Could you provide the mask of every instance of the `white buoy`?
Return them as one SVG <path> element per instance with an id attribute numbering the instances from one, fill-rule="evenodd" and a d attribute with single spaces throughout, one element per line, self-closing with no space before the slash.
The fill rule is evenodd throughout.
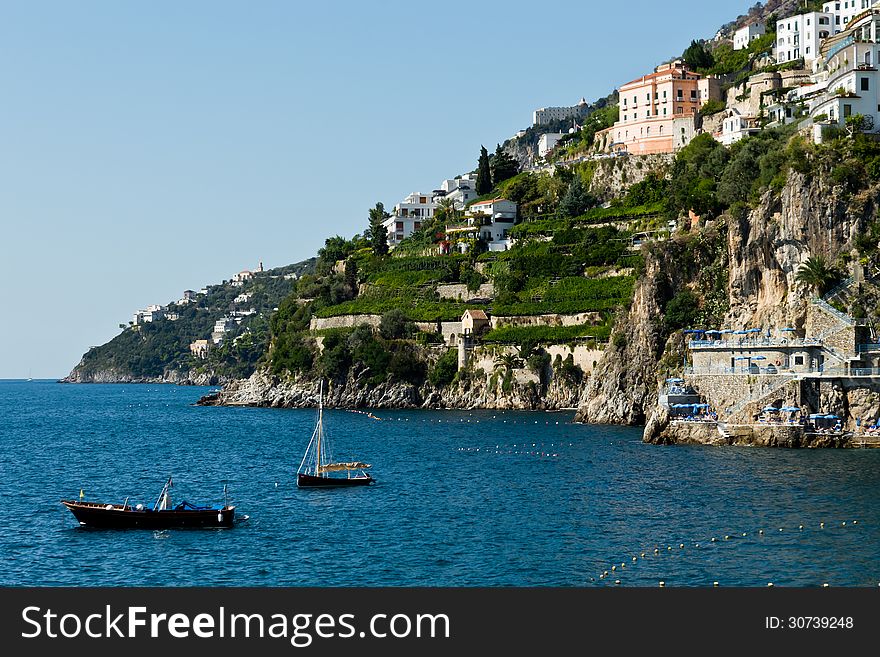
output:
<path id="1" fill-rule="evenodd" d="M 664 581 L 660 581 L 659 584 L 660 587 L 665 587 L 665 583 Z"/>
<path id="2" fill-rule="evenodd" d="M 853 520 L 852 523 L 854 525 L 858 524 L 858 521 L 857 520 Z"/>
<path id="3" fill-rule="evenodd" d="M 608 572 L 607 570 L 603 572 L 603 576 L 608 576 Z"/>
<path id="4" fill-rule="evenodd" d="M 828 588 L 829 586 L 829 584 L 827 583 L 823 583 L 823 588 Z"/>
<path id="5" fill-rule="evenodd" d="M 711 540 L 711 542 L 716 542 L 716 538 L 714 537 L 712 537 Z"/>
<path id="6" fill-rule="evenodd" d="M 667 546 L 667 550 L 670 551 L 671 551 L 672 547 L 671 549 L 671 546 Z"/>
<path id="7" fill-rule="evenodd" d="M 843 521 L 842 524 L 842 526 L 846 526 L 846 521 Z"/>
<path id="8" fill-rule="evenodd" d="M 719 586 L 719 582 L 715 581 L 714 580 L 713 585 L 714 587 L 718 587 Z"/>
<path id="9" fill-rule="evenodd" d="M 804 526 L 803 525 L 799 525 L 799 530 L 803 530 L 804 528 Z"/>
<path id="10" fill-rule="evenodd" d="M 614 565 L 611 570 L 614 571 L 616 571 L 617 567 L 618 566 Z"/>
<path id="11" fill-rule="evenodd" d="M 696 548 L 699 548 L 700 546 L 699 542 L 698 544 L 697 542 L 695 545 Z"/>
<path id="12" fill-rule="evenodd" d="M 730 538 L 730 536 L 729 535 L 725 535 L 724 538 L 724 540 L 729 540 Z"/>
<path id="13" fill-rule="evenodd" d="M 772 587 L 775 585 L 771 582 L 770 581 L 767 585 L 767 587 Z"/>
<path id="14" fill-rule="evenodd" d="M 637 557 L 634 556 L 632 559 L 632 562 L 637 562 Z"/>
<path id="15" fill-rule="evenodd" d="M 684 548 L 684 544 L 682 542 L 679 546 L 680 549 L 683 549 Z"/>
<path id="16" fill-rule="evenodd" d="M 655 554 L 659 554 L 659 549 L 657 548 L 655 548 L 654 551 Z"/>
<path id="17" fill-rule="evenodd" d="M 645 553 L 643 552 L 640 554 L 641 558 L 645 558 Z"/>
<path id="18" fill-rule="evenodd" d="M 764 530 L 762 529 L 760 529 L 759 532 L 760 535 L 763 535 L 764 534 Z"/>
<path id="19" fill-rule="evenodd" d="M 616 580 L 615 581 L 615 585 L 620 585 L 621 581 L 618 579 Z"/>
<path id="20" fill-rule="evenodd" d="M 782 532 L 783 530 L 783 528 L 779 528 L 779 532 Z"/>
<path id="21" fill-rule="evenodd" d="M 824 528 L 825 525 L 824 522 L 820 522 L 820 528 Z"/>

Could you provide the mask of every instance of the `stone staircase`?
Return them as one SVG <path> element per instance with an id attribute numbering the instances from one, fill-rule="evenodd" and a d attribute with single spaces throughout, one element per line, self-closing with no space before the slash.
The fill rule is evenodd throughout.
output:
<path id="1" fill-rule="evenodd" d="M 753 393 L 725 412 L 727 420 L 734 418 L 747 408 L 751 404 L 761 404 L 765 402 L 791 382 L 800 379 L 800 375 L 796 374 L 776 375 L 772 384 Z"/>

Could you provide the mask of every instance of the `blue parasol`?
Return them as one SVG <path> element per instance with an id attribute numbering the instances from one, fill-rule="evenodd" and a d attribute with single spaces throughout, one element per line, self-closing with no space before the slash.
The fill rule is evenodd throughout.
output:
<path id="1" fill-rule="evenodd" d="M 766 358 L 765 356 L 757 355 L 755 356 L 751 356 L 752 360 L 766 360 Z"/>

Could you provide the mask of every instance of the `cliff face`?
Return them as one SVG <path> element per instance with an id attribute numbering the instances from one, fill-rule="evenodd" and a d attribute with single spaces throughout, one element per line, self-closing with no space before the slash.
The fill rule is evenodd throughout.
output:
<path id="1" fill-rule="evenodd" d="M 91 370 L 78 365 L 69 375 L 60 380 L 61 383 L 136 383 L 190 385 L 206 386 L 225 385 L 233 380 L 227 376 L 219 376 L 212 372 L 199 372 L 188 370 L 168 370 L 160 377 L 141 377 L 133 376 L 131 372 L 112 369 Z"/>
<path id="2" fill-rule="evenodd" d="M 766 192 L 755 209 L 740 216 L 727 216 L 701 231 L 703 236 L 714 230 L 726 230 L 726 236 L 720 235 L 724 251 L 719 260 L 727 273 L 726 300 L 729 307 L 721 320 L 724 326 L 788 326 L 802 328 L 806 320 L 807 301 L 796 280 L 797 269 L 809 255 L 823 254 L 831 262 L 848 253 L 854 237 L 858 235 L 876 213 L 878 190 L 873 188 L 853 198 L 841 188 L 827 184 L 821 179 L 792 172 L 780 193 Z M 631 309 L 618 322 L 619 337 L 612 336 L 612 344 L 601 361 L 581 400 L 577 417 L 580 421 L 631 424 L 647 423 L 646 439 L 653 440 L 665 426 L 665 418 L 651 416 L 656 413 L 657 389 L 665 373 L 659 362 L 663 353 L 682 346 L 667 344 L 657 320 L 661 315 L 664 286 L 679 288 L 683 285 L 701 291 L 700 270 L 690 258 L 695 254 L 682 251 L 674 240 L 656 245 L 646 253 L 646 273 L 637 286 Z"/>
<path id="3" fill-rule="evenodd" d="M 491 387 L 483 378 L 438 389 L 427 383 L 418 387 L 408 383 L 370 383 L 368 372 L 354 367 L 344 381 L 330 382 L 324 393 L 325 406 L 338 408 L 483 409 L 528 410 L 557 410 L 574 408 L 580 395 L 580 387 L 560 380 L 552 381 L 543 395 L 536 385 L 513 382 L 509 391 L 503 391 L 500 386 Z M 220 393 L 207 396 L 199 403 L 206 405 L 249 406 L 301 408 L 317 406 L 319 379 L 312 377 L 281 378 L 264 371 L 258 371 L 248 379 L 230 382 Z"/>

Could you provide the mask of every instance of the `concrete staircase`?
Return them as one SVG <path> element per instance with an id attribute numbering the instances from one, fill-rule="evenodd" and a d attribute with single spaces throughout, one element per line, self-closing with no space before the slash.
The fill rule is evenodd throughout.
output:
<path id="1" fill-rule="evenodd" d="M 751 404 L 762 404 L 768 401 L 770 397 L 774 395 L 791 382 L 800 379 L 800 375 L 794 374 L 776 375 L 771 386 L 765 387 L 753 393 L 724 413 L 728 420 L 734 418 Z"/>

